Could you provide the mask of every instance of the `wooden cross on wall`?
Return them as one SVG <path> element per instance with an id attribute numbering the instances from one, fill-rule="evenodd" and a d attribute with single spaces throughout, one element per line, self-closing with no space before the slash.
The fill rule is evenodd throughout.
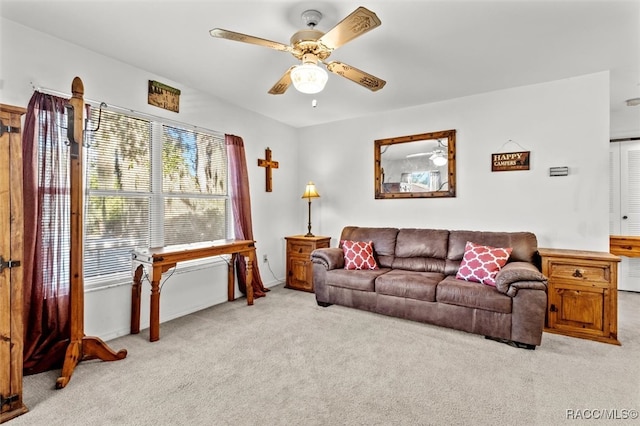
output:
<path id="1" fill-rule="evenodd" d="M 279 165 L 277 161 L 272 161 L 271 150 L 267 147 L 265 151 L 265 159 L 258 159 L 258 166 L 265 167 L 266 188 L 265 186 L 266 192 L 272 192 L 272 168 L 277 169 Z"/>

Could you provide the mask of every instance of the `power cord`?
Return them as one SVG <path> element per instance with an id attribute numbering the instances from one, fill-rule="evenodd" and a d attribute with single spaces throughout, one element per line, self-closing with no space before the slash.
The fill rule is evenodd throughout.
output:
<path id="1" fill-rule="evenodd" d="M 277 278 L 271 268 L 270 263 L 268 258 L 265 260 L 267 261 L 262 263 L 266 263 L 269 270 L 272 276 L 277 283 L 280 284 L 284 283 L 284 280 L 281 281 L 281 280 Z"/>

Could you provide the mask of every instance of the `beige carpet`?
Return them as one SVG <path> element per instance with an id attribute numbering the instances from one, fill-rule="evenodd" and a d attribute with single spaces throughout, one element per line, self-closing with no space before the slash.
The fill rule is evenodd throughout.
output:
<path id="1" fill-rule="evenodd" d="M 31 412 L 9 421 L 9 425 L 428 425 L 458 424 L 517 425 L 594 424 L 593 420 L 574 421 L 567 417 L 603 415 L 622 417 L 640 409 L 640 294 L 620 292 L 620 333 L 622 347 L 545 333 L 542 346 L 533 351 L 518 349 L 474 335 L 336 306 L 321 308 L 315 304 L 314 295 L 278 287 L 248 308 L 243 300 L 219 305 L 161 325 L 161 340 L 148 343 L 148 329 L 136 336 L 126 336 L 109 342 L 111 349 L 128 349 L 127 359 L 114 362 L 91 361 L 80 363 L 65 390 L 53 389 L 59 370 L 24 378 L 24 399 Z M 637 418 L 620 424 L 639 424 Z"/>

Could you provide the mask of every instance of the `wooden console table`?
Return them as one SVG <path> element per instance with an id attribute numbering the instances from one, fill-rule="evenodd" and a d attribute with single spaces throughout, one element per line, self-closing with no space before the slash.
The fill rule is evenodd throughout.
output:
<path id="1" fill-rule="evenodd" d="M 235 284 L 234 280 L 235 272 L 234 266 L 237 255 L 243 255 L 246 260 L 246 296 L 248 305 L 253 305 L 252 271 L 256 256 L 254 240 L 217 240 L 205 242 L 144 249 L 134 251 L 132 256 L 134 272 L 132 291 L 131 322 L 131 334 L 138 334 L 140 330 L 140 312 L 142 275 L 145 267 L 149 269 L 149 279 L 151 284 L 150 307 L 150 335 L 149 339 L 151 342 L 159 340 L 159 334 L 160 282 L 162 274 L 175 266 L 179 262 L 223 255 L 232 255 L 228 267 L 228 300 L 232 302 L 235 298 L 234 294 Z"/>

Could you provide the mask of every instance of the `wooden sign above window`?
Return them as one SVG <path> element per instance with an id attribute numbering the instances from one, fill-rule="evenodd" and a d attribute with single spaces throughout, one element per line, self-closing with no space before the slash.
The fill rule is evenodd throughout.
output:
<path id="1" fill-rule="evenodd" d="M 501 171 L 530 170 L 530 151 L 521 151 L 523 152 L 497 153 L 492 154 L 492 172 Z"/>
<path id="2" fill-rule="evenodd" d="M 181 91 L 177 89 L 156 81 L 149 80 L 148 89 L 148 104 L 152 105 L 178 113 L 179 111 L 179 98 Z"/>

